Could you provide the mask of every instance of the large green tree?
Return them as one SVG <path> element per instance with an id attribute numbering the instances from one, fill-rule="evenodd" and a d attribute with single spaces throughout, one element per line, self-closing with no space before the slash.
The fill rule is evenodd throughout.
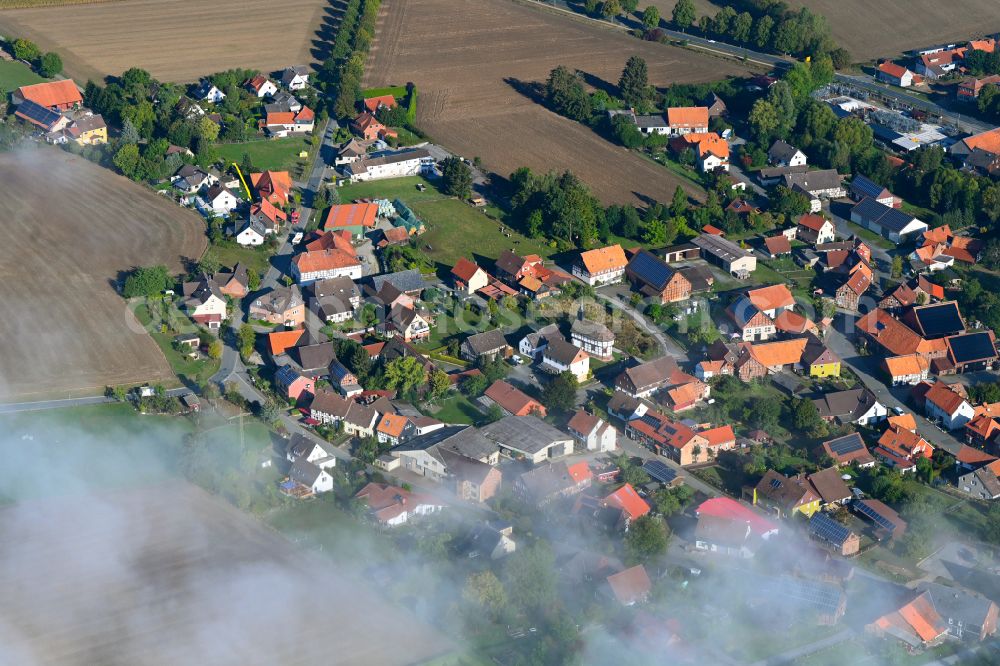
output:
<path id="1" fill-rule="evenodd" d="M 576 377 L 570 371 L 565 371 L 549 380 L 542 390 L 542 402 L 550 409 L 567 411 L 576 405 L 576 393 L 578 385 Z"/>
<path id="2" fill-rule="evenodd" d="M 641 57 L 634 55 L 628 59 L 620 77 L 618 84 L 619 92 L 623 100 L 633 107 L 639 106 L 645 102 L 649 95 L 648 70 L 646 61 Z"/>
<path id="3" fill-rule="evenodd" d="M 650 30 L 658 27 L 660 22 L 660 11 L 656 6 L 650 5 L 643 11 L 642 18 L 643 25 Z"/>
<path id="4" fill-rule="evenodd" d="M 467 198 L 471 195 L 473 179 L 470 167 L 462 160 L 455 156 L 451 156 L 441 161 L 442 179 L 442 188 L 445 194 L 462 198 Z"/>
<path id="5" fill-rule="evenodd" d="M 644 562 L 665 552 L 669 542 L 669 530 L 661 517 L 646 514 L 632 522 L 625 536 L 624 544 L 627 560 L 631 563 L 635 564 Z"/>
<path id="6" fill-rule="evenodd" d="M 122 289 L 122 295 L 126 298 L 132 298 L 142 296 L 157 296 L 167 289 L 171 281 L 167 267 L 162 265 L 137 268 L 127 276 Z"/>
<path id="7" fill-rule="evenodd" d="M 672 20 L 675 26 L 683 31 L 689 27 L 695 22 L 696 16 L 696 9 L 692 0 L 678 0 L 672 11 Z"/>
<path id="8" fill-rule="evenodd" d="M 423 384 L 426 379 L 426 372 L 423 366 L 416 357 L 405 357 L 392 360 L 385 366 L 385 381 L 388 388 L 406 392 L 411 390 Z"/>
<path id="9" fill-rule="evenodd" d="M 546 84 L 546 99 L 549 106 L 556 112 L 574 120 L 583 121 L 589 120 L 592 112 L 590 98 L 584 88 L 579 76 L 564 66 L 560 65 L 551 71 Z"/>

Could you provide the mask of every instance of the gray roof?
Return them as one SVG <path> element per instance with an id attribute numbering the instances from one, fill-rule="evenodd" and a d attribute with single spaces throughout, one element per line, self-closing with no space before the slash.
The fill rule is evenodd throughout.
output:
<path id="1" fill-rule="evenodd" d="M 490 456 L 497 451 L 497 444 L 486 437 L 474 427 L 469 426 L 449 425 L 420 436 L 415 437 L 395 447 L 395 451 L 406 451 L 423 450 L 447 464 L 440 451 L 445 451 L 472 459 L 477 460 Z"/>
<path id="2" fill-rule="evenodd" d="M 480 432 L 487 438 L 499 444 L 504 447 L 528 454 L 535 454 L 557 442 L 562 442 L 571 439 L 569 435 L 562 432 L 535 416 L 507 416 L 482 428 Z"/>
<path id="3" fill-rule="evenodd" d="M 665 114 L 655 114 L 653 115 L 636 115 L 635 120 L 636 126 L 641 129 L 662 128 L 669 127 L 669 123 Z"/>
<path id="4" fill-rule="evenodd" d="M 644 392 L 650 388 L 663 385 L 673 373 L 677 371 L 678 367 L 675 357 L 669 356 L 664 356 L 626 369 L 619 377 L 623 378 L 635 388 L 637 392 Z"/>
<path id="5" fill-rule="evenodd" d="M 362 405 L 356 402 L 351 402 L 350 406 L 344 420 L 350 424 L 365 428 L 372 426 L 377 416 L 376 410 L 368 406 Z"/>
<path id="6" fill-rule="evenodd" d="M 569 366 L 580 352 L 580 348 L 568 342 L 561 336 L 552 336 L 548 338 L 548 343 L 543 353 L 544 358 L 550 359 L 561 365 Z"/>
<path id="7" fill-rule="evenodd" d="M 808 165 L 799 165 L 792 167 L 787 167 L 783 166 L 777 167 L 766 167 L 759 170 L 758 173 L 759 178 L 765 180 L 770 180 L 783 177 L 787 174 L 803 173 L 809 170 Z"/>
<path id="8" fill-rule="evenodd" d="M 465 343 L 476 355 L 480 355 L 494 352 L 508 345 L 501 329 L 497 328 L 492 330 L 472 335 L 466 338 Z"/>
<path id="9" fill-rule="evenodd" d="M 313 370 L 326 369 L 336 357 L 334 346 L 331 342 L 325 342 L 316 344 L 297 347 L 295 349 L 298 358 L 299 364 L 303 370 Z"/>
<path id="10" fill-rule="evenodd" d="M 328 414 L 335 418 L 345 418 L 353 401 L 349 401 L 337 393 L 323 389 L 317 389 L 310 405 L 311 410 Z"/>
<path id="11" fill-rule="evenodd" d="M 768 156 L 770 160 L 775 161 L 787 162 L 794 157 L 798 150 L 796 147 L 784 141 L 779 139 L 771 147 L 768 152 Z"/>
<path id="12" fill-rule="evenodd" d="M 536 501 L 546 499 L 563 492 L 577 484 L 572 477 L 565 462 L 557 461 L 542 465 L 521 474 L 519 479 L 530 496 Z"/>
<path id="13" fill-rule="evenodd" d="M 272 288 L 254 299 L 254 306 L 261 309 L 274 314 L 283 314 L 288 310 L 303 304 L 302 296 L 298 286 L 294 285 L 288 287 L 279 285 Z"/>
<path id="14" fill-rule="evenodd" d="M 299 457 L 292 465 L 289 471 L 289 477 L 293 480 L 306 486 L 311 487 L 322 473 L 322 471 L 319 467 L 308 461 L 303 457 Z"/>
<path id="15" fill-rule="evenodd" d="M 613 342 L 615 339 L 615 334 L 602 323 L 587 320 L 577 319 L 573 321 L 571 328 L 571 333 L 586 339 L 607 342 Z"/>
<path id="16" fill-rule="evenodd" d="M 806 191 L 811 193 L 826 190 L 836 189 L 842 187 L 842 179 L 840 174 L 834 169 L 808 171 L 800 173 L 789 173 L 784 175 L 784 181 L 786 186 L 790 188 L 797 186 Z"/>
<path id="17" fill-rule="evenodd" d="M 426 284 L 421 273 L 418 269 L 410 269 L 393 273 L 388 273 L 372 276 L 370 279 L 375 292 L 380 292 L 385 283 L 389 283 L 401 292 L 411 292 L 420 291 L 426 288 Z"/>
<path id="18" fill-rule="evenodd" d="M 344 169 L 350 174 L 361 174 L 366 173 L 369 167 L 389 165 L 416 159 L 421 160 L 433 158 L 427 150 L 412 148 L 389 153 L 384 153 L 372 158 L 362 159 L 347 165 Z"/>
<path id="19" fill-rule="evenodd" d="M 695 238 L 691 242 L 703 251 L 713 255 L 725 261 L 731 262 L 736 259 L 749 256 L 753 254 L 750 250 L 746 250 L 729 240 L 715 235 L 707 234 L 703 234 Z"/>
<path id="20" fill-rule="evenodd" d="M 922 583 L 916 589 L 928 592 L 936 611 L 950 624 L 956 624 L 960 623 L 964 626 L 982 627 L 993 604 L 989 599 L 976 592 L 956 587 L 950 587 L 935 583 Z"/>
<path id="21" fill-rule="evenodd" d="M 835 417 L 843 421 L 852 421 L 861 416 L 871 408 L 877 401 L 873 393 L 866 388 L 830 392 L 825 394 L 820 398 L 813 400 L 821 416 L 826 418 Z"/>

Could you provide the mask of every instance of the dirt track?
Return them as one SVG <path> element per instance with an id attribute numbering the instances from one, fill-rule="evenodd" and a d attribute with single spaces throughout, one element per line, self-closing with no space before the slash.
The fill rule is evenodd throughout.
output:
<path id="1" fill-rule="evenodd" d="M 747 71 L 740 64 L 667 46 L 639 41 L 617 31 L 504 0 L 396 0 L 384 3 L 366 79 L 370 86 L 416 82 L 419 92 L 417 124 L 444 146 L 466 157 L 480 156 L 487 168 L 505 176 L 524 164 L 538 170 L 571 169 L 582 177 L 606 203 L 668 198 L 679 183 L 693 192 L 693 188 L 667 170 L 603 139 L 582 125 L 552 113 L 520 91 L 524 86 L 545 80 L 550 70 L 560 64 L 584 71 L 597 86 L 616 83 L 626 59 L 635 53 L 648 60 L 651 83 L 662 86 L 674 82 L 708 81 Z"/>
<path id="2" fill-rule="evenodd" d="M 237 67 L 256 68 L 269 71 L 287 66 L 314 62 L 313 43 L 329 4 L 329 0 L 282 0 L 278 4 L 264 0 L 215 0 L 211 2 L 196 0 L 123 0 L 89 5 L 55 6 L 0 11 L 0 32 L 33 39 L 45 50 L 54 50 L 62 54 L 67 74 L 81 82 L 119 74 L 133 66 L 145 68 L 162 81 L 192 82 L 203 75 Z"/>
<path id="3" fill-rule="evenodd" d="M 166 264 L 179 272 L 183 258 L 199 258 L 205 247 L 204 225 L 194 214 L 105 169 L 55 149 L 46 149 L 0 155 L 0 217 L 4 222 L 4 239 L 0 246 L 0 299 L 6 314 L 0 321 L 0 400 L 9 401 L 99 393 L 105 385 L 170 379 L 173 375 L 157 345 L 145 332 L 137 333 L 128 325 L 129 312 L 111 284 L 120 271 L 139 265 Z"/>

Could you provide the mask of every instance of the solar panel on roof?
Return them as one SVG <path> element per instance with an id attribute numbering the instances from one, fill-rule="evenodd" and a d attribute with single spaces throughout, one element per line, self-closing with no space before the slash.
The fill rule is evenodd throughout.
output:
<path id="1" fill-rule="evenodd" d="M 660 425 L 660 420 L 650 414 L 646 414 L 641 416 L 639 420 L 657 429 Z"/>
<path id="2" fill-rule="evenodd" d="M 859 450 L 863 447 L 863 442 L 859 436 L 855 435 L 851 435 L 828 442 L 829 449 L 837 455 L 844 455 Z"/>
<path id="3" fill-rule="evenodd" d="M 928 337 L 937 337 L 964 332 L 964 326 L 956 303 L 950 302 L 915 309 L 914 314 L 921 330 Z"/>
<path id="4" fill-rule="evenodd" d="M 24 115 L 32 121 L 40 125 L 47 127 L 55 123 L 60 118 L 61 113 L 49 109 L 29 100 L 26 100 L 17 107 L 17 112 Z"/>
<path id="5" fill-rule="evenodd" d="M 780 587 L 785 596 L 811 605 L 826 612 L 835 612 L 839 607 L 842 596 L 842 591 L 834 585 L 817 581 L 784 577 Z"/>
<path id="6" fill-rule="evenodd" d="M 771 487 L 776 489 L 781 487 L 782 483 L 779 479 L 772 479 L 770 482 Z"/>
<path id="7" fill-rule="evenodd" d="M 644 281 L 657 288 L 661 288 L 665 286 L 669 280 L 673 272 L 671 268 L 652 254 L 647 252 L 640 252 L 634 256 L 630 264 L 630 269 Z"/>
<path id="8" fill-rule="evenodd" d="M 955 363 L 962 363 L 993 358 L 997 355 L 994 344 L 989 334 L 986 331 L 950 337 L 948 341 Z"/>
<path id="9" fill-rule="evenodd" d="M 677 476 L 677 471 L 658 460 L 647 460 L 643 465 L 643 469 L 653 478 L 661 483 L 670 484 Z"/>
<path id="10" fill-rule="evenodd" d="M 878 526 L 890 531 L 894 531 L 895 527 L 895 524 L 879 513 L 866 502 L 862 501 L 857 503 L 858 511 L 878 525 Z"/>
<path id="11" fill-rule="evenodd" d="M 813 534 L 829 542 L 839 546 L 843 544 L 852 532 L 845 526 L 821 512 L 817 512 L 812 517 L 809 524 L 810 530 Z"/>

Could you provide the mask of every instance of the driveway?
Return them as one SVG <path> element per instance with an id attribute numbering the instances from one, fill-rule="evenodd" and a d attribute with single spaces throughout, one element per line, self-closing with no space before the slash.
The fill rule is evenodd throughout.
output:
<path id="1" fill-rule="evenodd" d="M 659 327 L 652 323 L 629 303 L 618 298 L 619 291 L 615 289 L 616 285 L 610 285 L 597 292 L 597 298 L 611 307 L 630 316 L 637 324 L 641 328 L 655 339 L 664 355 L 672 355 L 683 361 L 688 361 L 688 353 L 677 343 L 668 337 Z"/>

